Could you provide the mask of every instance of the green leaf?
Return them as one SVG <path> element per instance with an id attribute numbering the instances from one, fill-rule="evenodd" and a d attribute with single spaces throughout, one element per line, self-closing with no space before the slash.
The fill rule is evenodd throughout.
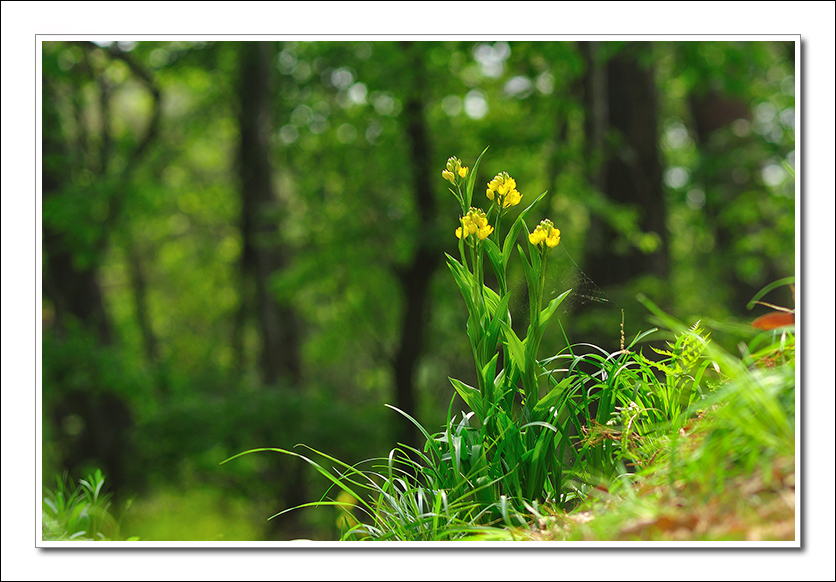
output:
<path id="1" fill-rule="evenodd" d="M 489 310 L 489 314 L 492 315 L 496 313 L 498 309 L 500 302 L 500 297 L 494 290 L 487 286 L 483 286 L 484 295 L 485 301 Z"/>
<path id="2" fill-rule="evenodd" d="M 538 335 L 541 337 L 549 320 L 556 309 L 569 294 L 573 290 L 569 289 L 551 301 L 547 307 L 540 312 Z"/>
<path id="3" fill-rule="evenodd" d="M 508 304 L 511 294 L 510 290 L 499 302 L 494 312 L 492 320 L 488 324 L 486 332 L 486 337 L 487 345 L 494 349 L 498 342 L 501 321 L 507 321 L 508 317 Z"/>
<path id="4" fill-rule="evenodd" d="M 509 324 L 502 320 L 500 323 L 503 329 L 511 358 L 513 364 L 520 370 L 525 370 L 526 357 L 525 356 L 525 342 L 520 340 Z"/>
<path id="5" fill-rule="evenodd" d="M 640 341 L 645 337 L 649 335 L 658 331 L 658 328 L 652 328 L 650 329 L 639 333 L 630 343 L 627 347 L 627 349 L 631 349 Z"/>
<path id="6" fill-rule="evenodd" d="M 787 277 L 774 282 L 768 285 L 759 291 L 747 305 L 747 309 L 752 309 L 760 298 L 761 298 L 765 295 L 770 291 L 776 288 L 781 286 L 790 284 L 794 284 L 795 280 L 795 276 L 790 276 L 792 277 Z"/>
<path id="7" fill-rule="evenodd" d="M 488 363 L 483 366 L 481 370 L 483 381 L 482 385 L 486 391 L 486 396 L 489 404 L 493 401 L 492 392 L 493 394 L 496 367 L 498 360 L 499 353 L 497 351 L 493 356 Z"/>
<path id="8" fill-rule="evenodd" d="M 549 423 L 542 421 L 533 421 L 523 425 L 521 428 L 522 429 L 535 426 L 540 426 L 548 429 L 556 433 L 558 432 L 557 428 L 553 425 Z"/>
<path id="9" fill-rule="evenodd" d="M 368 502 L 364 500 L 364 496 L 353 490 L 345 483 L 350 481 L 346 476 L 336 477 L 316 462 L 298 453 L 278 448 L 260 448 L 249 450 L 235 455 L 223 461 L 221 464 L 227 463 L 241 456 L 257 452 L 276 452 L 282 454 L 299 458 L 310 465 L 333 484 L 350 494 L 362 504 L 368 510 L 373 511 L 373 507 Z M 350 474 L 358 474 L 360 473 L 356 468 L 306 445 L 298 445 L 312 451 L 330 461 L 340 466 Z M 297 507 L 288 508 L 275 515 L 277 516 L 295 509 L 310 506 L 317 506 L 321 502 L 306 503 Z"/>
<path id="10" fill-rule="evenodd" d="M 450 255 L 445 253 L 448 265 L 454 277 L 454 279 L 465 301 L 469 313 L 479 315 L 479 311 L 473 300 L 472 288 L 474 284 L 473 277 L 461 263 Z"/>
<path id="11" fill-rule="evenodd" d="M 485 240 L 485 247 L 490 262 L 500 284 L 500 288 L 504 287 L 505 275 L 505 266 L 503 263 L 502 252 L 494 241 L 489 238 Z"/>
<path id="12" fill-rule="evenodd" d="M 454 388 L 459 394 L 468 406 L 476 413 L 480 420 L 485 419 L 485 403 L 479 391 L 475 388 L 453 378 L 448 378 L 451 382 Z"/>
<path id="13" fill-rule="evenodd" d="M 533 410 L 533 417 L 543 417 L 552 407 L 556 405 L 563 395 L 566 389 L 574 379 L 571 377 L 566 377 L 554 388 L 536 404 Z"/>
<path id="14" fill-rule="evenodd" d="M 532 284 L 532 280 L 536 281 L 537 275 L 534 271 L 533 267 L 529 261 L 523 249 L 520 245 L 517 245 L 518 250 L 521 258 L 525 276 L 526 280 L 530 287 Z"/>
<path id="15" fill-rule="evenodd" d="M 465 188 L 465 195 L 468 209 L 472 204 L 472 195 L 479 165 L 482 158 L 490 146 L 487 146 L 479 156 L 474 164 L 473 168 L 468 177 Z"/>
<path id="16" fill-rule="evenodd" d="M 385 404 L 385 406 L 397 412 L 406 418 L 414 424 L 420 431 L 428 443 L 429 442 L 433 442 L 433 438 L 419 422 L 411 416 L 405 412 L 389 404 Z"/>

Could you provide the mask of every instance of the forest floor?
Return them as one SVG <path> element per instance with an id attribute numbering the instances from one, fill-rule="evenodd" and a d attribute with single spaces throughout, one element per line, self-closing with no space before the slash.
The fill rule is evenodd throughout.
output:
<path id="1" fill-rule="evenodd" d="M 551 516 L 541 521 L 540 528 L 530 532 L 519 532 L 522 539 L 540 540 L 616 541 L 796 541 L 795 459 L 791 457 L 780 459 L 774 463 L 771 470 L 760 471 L 747 477 L 737 477 L 729 481 L 724 494 L 702 498 L 686 484 L 674 483 L 674 495 L 660 487 L 636 487 L 629 498 L 622 495 L 618 498 L 596 489 L 596 499 L 588 509 L 572 513 Z"/>
<path id="2" fill-rule="evenodd" d="M 703 467 L 698 459 L 689 467 L 670 472 L 668 461 L 657 462 L 632 478 L 632 483 L 612 494 L 604 485 L 593 488 L 589 500 L 576 510 L 567 513 L 555 511 L 544 512 L 528 529 L 512 529 L 512 538 L 521 540 L 570 541 L 796 541 L 795 454 L 764 459 L 753 470 L 745 471 L 738 467 L 735 473 L 721 477 L 716 474 L 716 466 Z M 706 433 L 691 429 L 676 451 L 681 460 L 690 451 L 697 450 Z M 723 484 L 712 489 L 705 485 L 712 479 Z"/>

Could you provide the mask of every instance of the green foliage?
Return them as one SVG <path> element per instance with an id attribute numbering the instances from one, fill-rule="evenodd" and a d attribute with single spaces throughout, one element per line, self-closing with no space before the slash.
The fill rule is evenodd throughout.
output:
<path id="1" fill-rule="evenodd" d="M 649 382 L 655 389 L 650 392 L 650 405 L 656 410 L 660 411 L 663 418 L 668 419 L 678 428 L 687 417 L 682 414 L 687 413 L 692 405 L 704 396 L 701 384 L 704 374 L 713 361 L 704 356 L 709 346 L 709 333 L 704 333 L 699 321 L 683 333 L 677 335 L 673 344 L 668 344 L 670 350 L 663 350 L 650 346 L 653 351 L 665 357 L 660 361 L 653 361 L 639 354 L 638 358 L 644 368 L 649 366 L 663 373 L 662 380 L 657 380 L 654 375 L 644 374 Z"/>
<path id="2" fill-rule="evenodd" d="M 595 448 L 610 443 L 612 459 L 634 463 L 633 471 L 614 463 L 616 471 L 589 481 L 598 484 L 596 489 L 588 489 L 574 515 L 563 512 L 552 504 L 526 503 L 523 526 L 488 525 L 468 539 L 481 541 L 510 540 L 653 540 L 676 541 L 796 540 L 794 487 L 795 442 L 795 378 L 794 333 L 788 329 L 765 333 L 741 332 L 741 356 L 734 356 L 713 343 L 702 344 L 702 357 L 718 364 L 723 374 L 710 383 L 716 389 L 681 413 L 689 419 L 684 423 L 647 422 L 660 411 L 645 406 L 639 395 L 651 396 L 659 387 L 659 382 L 644 382 L 629 406 L 615 407 L 614 424 L 589 431 L 584 442 L 586 459 L 590 461 Z M 645 300 L 645 304 L 677 338 L 675 344 L 702 343 L 696 336 L 697 326 L 687 328 Z M 654 369 L 664 377 L 682 377 L 672 365 Z M 645 371 L 644 357 L 636 353 L 633 364 Z"/>
<path id="3" fill-rule="evenodd" d="M 106 541 L 119 540 L 119 523 L 110 512 L 112 494 L 104 492 L 105 477 L 98 469 L 80 481 L 76 487 L 68 475 L 56 475 L 56 489 L 44 487 L 42 514 L 42 540 L 47 541 Z M 126 541 L 134 541 L 139 538 L 132 537 Z"/>
<path id="4" fill-rule="evenodd" d="M 723 381 L 712 394 L 691 408 L 710 414 L 712 421 L 705 429 L 705 439 L 693 453 L 693 459 L 699 459 L 698 468 L 713 467 L 700 476 L 697 468 L 689 468 L 690 480 L 715 492 L 721 490 L 724 485 L 726 472 L 738 473 L 752 470 L 755 465 L 766 463 L 779 456 L 793 456 L 795 449 L 795 367 L 794 332 L 785 329 L 779 332 L 763 332 L 774 339 L 761 349 L 752 349 L 763 342 L 763 334 L 751 334 L 748 342 L 741 344 L 743 357 L 738 359 L 713 343 L 706 346 L 710 359 L 720 369 Z M 644 303 L 658 316 L 674 329 L 683 329 L 680 323 L 661 312 L 645 298 Z M 681 461 L 673 453 L 669 460 L 674 466 Z M 678 433 L 673 432 L 674 443 Z"/>

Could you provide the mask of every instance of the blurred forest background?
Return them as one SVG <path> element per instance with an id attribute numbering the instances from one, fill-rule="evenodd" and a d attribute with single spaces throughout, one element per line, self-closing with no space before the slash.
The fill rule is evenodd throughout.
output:
<path id="1" fill-rule="evenodd" d="M 385 402 L 411 414 L 432 431 L 442 426 L 454 393 L 446 377 L 475 378 L 465 329 L 466 309 L 443 259 L 455 250 L 458 206 L 440 173 L 453 154 L 470 167 L 486 145 L 473 200 L 485 209 L 484 186 L 500 170 L 512 174 L 523 197 L 520 210 L 548 189 L 528 228 L 548 216 L 563 233 L 548 282 L 556 293 L 570 287 L 579 291 L 561 321 L 569 340 L 618 350 L 622 308 L 628 338 L 652 326 L 634 298 L 639 291 L 687 324 L 700 319 L 722 345 L 723 325 L 755 319 L 745 305 L 762 286 L 795 273 L 795 185 L 784 164 L 795 165 L 795 45 L 783 42 L 43 42 L 43 480 L 49 486 L 64 469 L 77 478 L 93 467 L 102 468 L 120 506 L 132 501 L 122 524 L 123 533 L 147 540 L 273 540 L 336 537 L 336 511 L 304 509 L 267 522 L 267 517 L 289 506 L 319 499 L 328 483 L 301 463 L 269 452 L 249 455 L 221 466 L 219 462 L 246 449 L 307 444 L 349 463 L 387 454 L 396 442 L 418 443 L 417 435 Z M 565 345 L 560 327 L 551 326 L 541 356 Z M 765 299 L 792 308 L 790 289 L 782 289 Z M 526 295 L 522 271 L 508 275 L 518 298 Z"/>

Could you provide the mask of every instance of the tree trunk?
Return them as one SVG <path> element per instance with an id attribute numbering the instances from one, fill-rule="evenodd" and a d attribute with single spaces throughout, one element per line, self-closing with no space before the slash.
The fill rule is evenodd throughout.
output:
<path id="1" fill-rule="evenodd" d="M 241 46 L 241 73 L 239 86 L 240 112 L 240 150 L 239 169 L 241 182 L 242 204 L 241 226 L 243 245 L 241 264 L 243 284 L 241 312 L 237 319 L 235 335 L 239 337 L 250 303 L 254 304 L 262 343 L 259 364 L 262 381 L 271 386 L 281 379 L 293 384 L 299 382 L 300 370 L 297 323 L 295 315 L 290 307 L 278 303 L 270 288 L 270 278 L 286 266 L 288 253 L 280 241 L 279 226 L 281 208 L 273 186 L 271 143 L 274 93 L 271 61 L 275 51 L 274 43 L 244 42 Z M 235 339 L 236 349 L 241 350 L 240 340 Z"/>
<path id="2" fill-rule="evenodd" d="M 734 160 L 734 150 L 743 150 L 747 145 L 738 141 L 729 142 L 723 141 L 715 142 L 710 138 L 714 132 L 727 127 L 738 119 L 752 120 L 752 111 L 742 98 L 712 90 L 694 92 L 689 99 L 696 135 L 704 162 L 701 175 L 704 184 L 724 184 L 721 188 L 713 187 L 702 209 L 708 225 L 713 231 L 716 245 L 714 251 L 719 259 L 717 266 L 721 271 L 722 280 L 733 291 L 729 302 L 733 310 L 747 316 L 752 316 L 744 307 L 764 284 L 752 284 L 742 279 L 736 268 L 735 261 L 721 259 L 735 255 L 734 247 L 741 238 L 740 224 L 730 225 L 723 220 L 723 213 L 734 204 L 735 200 L 753 186 L 749 183 L 738 184 L 733 177 L 733 163 L 718 163 L 719 160 Z M 787 275 L 778 271 L 773 262 L 769 261 L 765 264 L 764 282 L 774 281 Z M 785 288 L 774 292 L 772 298 L 780 297 L 779 303 L 789 306 L 793 305 L 794 299 L 789 289 Z M 753 138 L 743 138 L 748 141 Z"/>
<path id="3" fill-rule="evenodd" d="M 428 289 L 430 281 L 440 262 L 440 250 L 432 243 L 436 214 L 435 197 L 430 178 L 435 174 L 432 169 L 427 124 L 424 115 L 424 66 L 420 45 L 408 42 L 401 45 L 407 53 L 412 75 L 410 88 L 404 110 L 411 162 L 412 192 L 419 223 L 416 238 L 417 242 L 416 249 L 411 261 L 397 271 L 403 294 L 404 304 L 399 343 L 393 364 L 396 390 L 395 397 L 396 407 L 412 416 L 416 417 L 415 375 L 423 350 L 429 308 Z M 419 449 L 417 428 L 405 419 L 400 420 L 397 431 L 398 441 Z"/>
<path id="4" fill-rule="evenodd" d="M 98 261 L 94 258 L 83 263 L 75 257 L 67 241 L 66 235 L 57 228 L 45 222 L 43 229 L 44 268 L 43 279 L 43 292 L 53 304 L 55 311 L 55 324 L 60 333 L 64 333 L 72 317 L 93 331 L 101 342 L 107 343 L 111 342 L 111 325 L 104 308 L 101 289 L 98 280 Z M 61 122 L 59 118 L 54 88 L 45 78 L 43 86 L 43 124 L 45 129 L 42 144 L 43 161 L 42 184 L 42 193 L 45 202 L 62 195 L 62 191 L 71 180 L 71 172 L 66 160 L 70 159 L 63 136 L 60 132 Z"/>
<path id="5" fill-rule="evenodd" d="M 288 261 L 287 252 L 281 241 L 279 226 L 282 208 L 274 190 L 271 143 L 275 102 L 274 72 L 275 42 L 242 42 L 240 46 L 240 74 L 238 91 L 240 107 L 239 127 L 240 133 L 239 167 L 242 201 L 241 226 L 243 249 L 241 261 L 242 285 L 241 306 L 234 323 L 233 344 L 238 351 L 239 369 L 243 368 L 244 357 L 241 336 L 248 316 L 255 316 L 261 340 L 261 350 L 258 365 L 262 382 L 269 387 L 281 383 L 298 388 L 300 381 L 300 362 L 297 320 L 291 307 L 278 303 L 271 289 L 271 278 L 285 267 Z M 262 480 L 277 482 L 282 489 L 281 495 L 287 507 L 294 507 L 309 501 L 304 479 L 306 465 L 299 459 L 281 459 L 262 474 Z M 302 535 L 298 512 L 292 512 L 270 522 L 268 535 L 275 537 L 286 528 L 294 536 Z"/>
<path id="6" fill-rule="evenodd" d="M 647 49 L 647 43 L 631 43 L 606 63 L 601 62 L 599 44 L 592 42 L 581 45 L 589 68 L 584 82 L 590 159 L 598 163 L 591 177 L 592 184 L 615 203 L 636 206 L 643 212 L 638 226 L 644 232 L 655 232 L 661 240 L 659 248 L 651 254 L 644 254 L 632 245 L 626 245 L 622 236 L 597 215 L 591 221 L 585 266 L 586 274 L 601 286 L 625 283 L 638 276 L 650 274 L 665 278 L 669 274 L 668 245 L 665 203 L 657 140 L 657 113 L 653 70 L 640 64 L 640 57 Z"/>

